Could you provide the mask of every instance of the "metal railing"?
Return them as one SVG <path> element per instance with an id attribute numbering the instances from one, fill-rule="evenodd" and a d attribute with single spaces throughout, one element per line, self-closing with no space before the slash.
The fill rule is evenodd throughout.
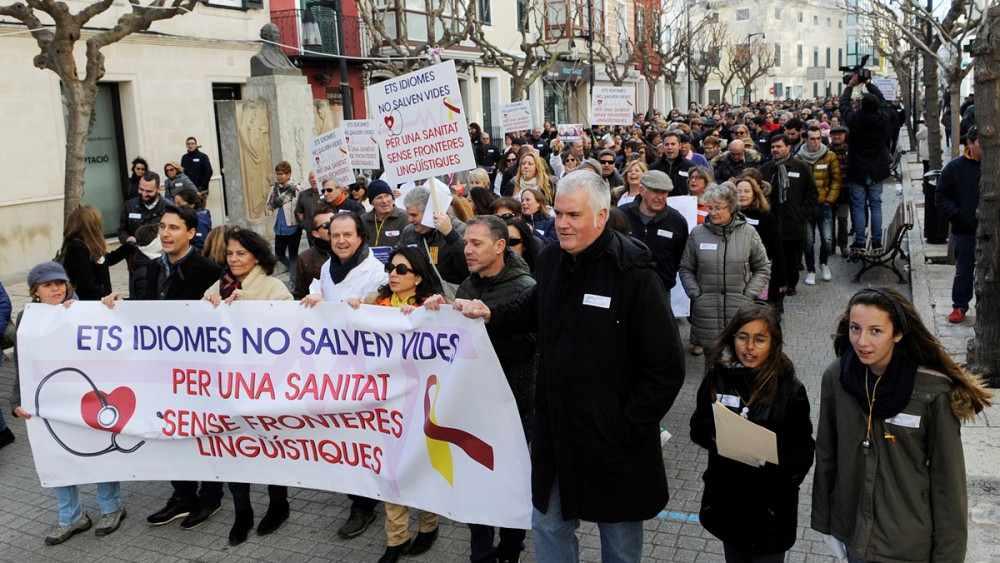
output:
<path id="1" fill-rule="evenodd" d="M 302 20 L 305 9 L 277 10 L 271 12 L 271 21 L 278 27 L 281 34 L 281 44 L 288 46 L 280 48 L 287 56 L 311 56 L 307 53 L 303 53 L 303 49 L 331 55 L 339 55 L 337 31 L 337 17 L 335 11 L 330 8 L 321 6 L 313 6 L 312 11 L 319 26 L 322 46 L 307 46 L 302 44 L 303 30 Z M 363 29 L 363 21 L 357 16 L 344 16 L 344 37 L 345 49 L 344 56 L 359 57 L 367 56 L 371 50 L 371 41 Z"/>

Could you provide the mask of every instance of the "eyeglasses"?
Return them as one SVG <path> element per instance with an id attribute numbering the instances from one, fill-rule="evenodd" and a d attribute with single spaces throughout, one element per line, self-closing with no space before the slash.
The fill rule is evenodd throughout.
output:
<path id="1" fill-rule="evenodd" d="M 515 215 L 512 213 L 505 213 L 498 216 L 503 220 L 510 220 L 515 218 Z"/>
<path id="2" fill-rule="evenodd" d="M 523 241 L 522 240 L 521 238 L 510 238 L 509 241 L 509 246 L 516 246 L 521 245 Z"/>
<path id="3" fill-rule="evenodd" d="M 611 160 L 602 160 L 601 159 L 600 164 L 605 165 L 614 165 L 615 163 L 615 161 Z"/>
<path id="4" fill-rule="evenodd" d="M 165 172 L 170 172 L 175 171 L 175 169 L 171 167 L 169 167 L 165 169 Z"/>
<path id="5" fill-rule="evenodd" d="M 506 159 L 506 162 L 511 163 L 515 162 L 516 161 L 516 157 L 511 157 Z"/>
<path id="6" fill-rule="evenodd" d="M 758 349 L 766 347 L 770 344 L 771 340 L 765 336 L 758 334 L 751 338 L 749 334 L 743 333 L 737 333 L 735 336 L 735 341 L 740 345 L 749 348 L 752 342 L 753 348 Z"/>
<path id="7" fill-rule="evenodd" d="M 350 187 L 351 191 L 359 191 L 367 189 L 363 186 L 356 186 L 354 187 Z"/>
<path id="8" fill-rule="evenodd" d="M 748 134 L 748 132 L 746 131 L 735 131 L 734 134 L 738 136 L 744 136 Z"/>
<path id="9" fill-rule="evenodd" d="M 328 221 L 326 222 L 321 224 L 317 226 L 317 230 L 328 230 L 332 222 Z"/>
<path id="10" fill-rule="evenodd" d="M 566 160 L 566 162 L 578 162 L 578 159 L 572 157 L 568 157 Z"/>
<path id="11" fill-rule="evenodd" d="M 384 266 L 384 271 L 388 274 L 392 273 L 394 270 L 397 275 L 405 275 L 414 271 L 409 267 L 405 264 L 398 264 L 394 265 L 389 263 Z"/>
<path id="12" fill-rule="evenodd" d="M 136 166 L 135 169 L 137 171 L 144 171 L 147 169 L 144 167 L 140 166 Z"/>
<path id="13" fill-rule="evenodd" d="M 322 191 L 324 193 L 331 193 L 337 190 L 334 188 L 323 188 Z"/>

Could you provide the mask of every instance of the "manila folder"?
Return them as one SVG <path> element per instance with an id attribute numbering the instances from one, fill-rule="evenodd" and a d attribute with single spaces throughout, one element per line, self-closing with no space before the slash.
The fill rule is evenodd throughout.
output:
<path id="1" fill-rule="evenodd" d="M 718 453 L 722 456 L 754 466 L 762 466 L 761 460 L 775 464 L 778 463 L 776 436 L 773 432 L 753 423 L 734 413 L 718 401 L 713 404 L 716 433 L 716 442 Z"/>

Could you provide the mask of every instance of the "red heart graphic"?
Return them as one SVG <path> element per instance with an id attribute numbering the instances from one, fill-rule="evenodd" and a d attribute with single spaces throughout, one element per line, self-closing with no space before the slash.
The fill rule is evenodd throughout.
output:
<path id="1" fill-rule="evenodd" d="M 603 102 L 603 100 L 599 99 L 597 101 L 598 105 L 601 105 Z"/>
<path id="2" fill-rule="evenodd" d="M 109 393 L 100 392 L 108 406 L 113 406 L 117 411 L 117 419 L 111 427 L 102 426 L 99 420 L 99 416 L 104 406 L 97 394 L 100 391 L 90 391 L 83 396 L 81 403 L 81 414 L 87 425 L 95 429 L 117 433 L 121 433 L 135 411 L 136 398 L 133 391 L 127 387 L 120 387 Z"/>
<path id="3" fill-rule="evenodd" d="M 384 121 L 386 125 L 390 130 L 393 128 L 394 122 L 394 117 L 390 115 L 384 118 Z"/>
<path id="4" fill-rule="evenodd" d="M 345 143 L 348 143 L 349 145 L 350 138 L 345 136 Z"/>

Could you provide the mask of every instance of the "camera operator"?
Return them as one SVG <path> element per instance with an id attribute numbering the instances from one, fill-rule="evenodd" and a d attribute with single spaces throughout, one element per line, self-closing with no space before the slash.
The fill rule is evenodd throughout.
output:
<path id="1" fill-rule="evenodd" d="M 871 214 L 871 225 L 872 247 L 876 249 L 882 246 L 882 221 L 881 198 L 884 180 L 890 175 L 890 156 L 888 150 L 888 139 L 895 121 L 895 116 L 878 88 L 870 82 L 870 74 L 860 67 L 850 79 L 840 99 L 840 112 L 845 125 L 849 128 L 846 178 L 851 196 L 852 218 L 855 231 L 855 242 L 851 245 L 851 249 L 864 249 L 866 245 L 866 206 Z M 851 99 L 855 87 L 862 83 L 867 90 L 861 97 L 860 110 L 852 109 Z"/>

